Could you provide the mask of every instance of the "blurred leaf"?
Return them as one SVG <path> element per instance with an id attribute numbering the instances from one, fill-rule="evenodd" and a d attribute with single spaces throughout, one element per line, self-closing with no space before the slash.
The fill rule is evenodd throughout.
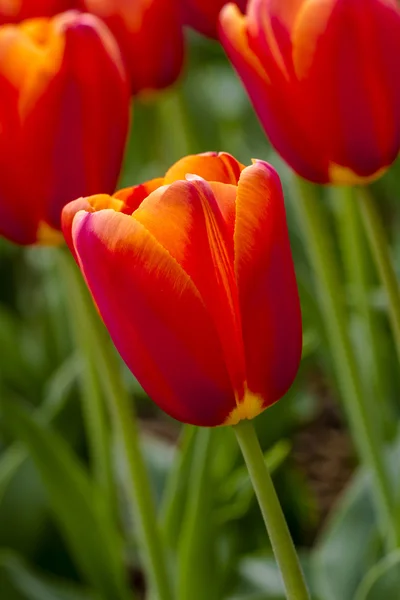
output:
<path id="1" fill-rule="evenodd" d="M 354 600 L 354 594 L 361 579 L 376 560 L 378 551 L 378 535 L 375 517 L 375 509 L 369 488 L 370 484 L 368 475 L 363 471 L 358 471 L 343 495 L 331 516 L 330 520 L 313 551 L 312 560 L 312 574 L 316 589 L 323 600 Z"/>
<path id="2" fill-rule="evenodd" d="M 161 510 L 161 521 L 164 534 L 168 544 L 172 548 L 177 548 L 177 537 L 175 533 L 178 529 L 178 525 L 180 524 L 186 501 L 186 496 L 189 484 L 191 468 L 193 456 L 193 450 L 196 428 L 185 424 L 182 428 L 177 446 L 176 457 L 165 483 L 165 488 L 162 501 Z"/>
<path id="3" fill-rule="evenodd" d="M 111 515 L 107 511 L 106 506 L 98 488 L 92 484 L 81 465 L 73 454 L 70 448 L 59 435 L 45 427 L 18 406 L 5 402 L 4 411 L 6 417 L 20 439 L 27 447 L 40 473 L 49 497 L 50 505 L 78 566 L 88 582 L 99 591 L 101 598 L 109 600 L 125 599 L 130 597 L 127 586 L 123 562 L 123 547 L 121 538 Z"/>
<path id="4" fill-rule="evenodd" d="M 248 511 L 250 504 L 255 497 L 254 492 L 246 466 L 244 465 L 235 469 L 230 476 L 226 478 L 219 487 L 220 489 L 219 497 L 223 503 L 216 514 L 216 518 L 219 523 L 223 523 L 232 520 L 238 519 Z M 281 440 L 268 451 L 264 455 L 265 461 L 270 472 L 273 473 L 285 460 L 289 454 L 291 449 L 291 444 L 286 440 Z"/>
<path id="5" fill-rule="evenodd" d="M 49 578 L 37 573 L 30 568 L 14 553 L 4 551 L 0 553 L 0 588 L 2 592 L 2 598 L 5 600 L 96 600 L 100 597 L 77 586 L 65 581 L 59 581 L 54 578 Z"/>
<path id="6" fill-rule="evenodd" d="M 15 445 L 15 451 L 4 455 L 9 460 L 3 464 L 5 479 L 0 507 L 0 546 L 6 546 L 23 553 L 27 556 L 32 556 L 41 544 L 45 533 L 45 525 L 47 521 L 49 508 L 46 494 L 39 476 L 32 460 L 25 460 L 26 450 Z M 23 455 L 19 454 L 18 450 L 22 450 Z"/>
<path id="7" fill-rule="evenodd" d="M 273 554 L 268 555 L 246 556 L 241 559 L 238 566 L 239 581 L 233 594 L 229 596 L 228 600 L 284 600 L 286 595 L 280 571 Z M 310 581 L 309 564 L 309 555 L 304 553 L 299 556 L 305 576 L 307 581 Z M 310 590 L 312 600 L 317 600 L 317 596 L 314 590 Z"/>
<path id="8" fill-rule="evenodd" d="M 400 550 L 396 550 L 384 558 L 378 563 L 371 568 L 361 583 L 355 595 L 354 600 L 396 600 L 399 598 L 400 584 Z"/>
<path id="9" fill-rule="evenodd" d="M 178 592 L 177 597 L 181 600 L 203 600 L 206 596 L 210 600 L 218 598 L 216 586 L 215 569 L 215 559 L 213 551 L 213 542 L 215 531 L 212 515 L 212 488 L 210 470 L 211 449 L 218 435 L 218 429 L 197 428 L 192 449 L 192 459 L 191 472 L 186 504 L 180 529 L 178 551 Z"/>

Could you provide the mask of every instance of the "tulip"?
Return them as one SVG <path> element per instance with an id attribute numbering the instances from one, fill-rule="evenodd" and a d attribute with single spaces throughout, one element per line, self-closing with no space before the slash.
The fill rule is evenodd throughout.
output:
<path id="1" fill-rule="evenodd" d="M 16 23 L 28 18 L 37 17 L 49 17 L 69 9 L 71 8 L 75 8 L 76 0 L 0 0 L 0 25 L 7 23 Z"/>
<path id="2" fill-rule="evenodd" d="M 289 165 L 301 176 L 315 183 L 351 184 L 365 183 L 378 177 L 389 167 L 400 151 L 400 9 L 396 0 L 299 0 L 295 1 L 269 0 L 250 0 L 244 17 L 233 3 L 226 6 L 220 15 L 220 36 L 226 51 L 246 87 L 259 118 L 273 146 Z"/>
<path id="3" fill-rule="evenodd" d="M 81 0 L 82 9 L 101 17 L 113 33 L 118 42 L 125 60 L 127 70 L 130 76 L 133 93 L 155 90 L 167 87 L 175 81 L 179 75 L 183 64 L 184 44 L 180 0 Z"/>
<path id="4" fill-rule="evenodd" d="M 183 7 L 185 22 L 187 24 L 204 35 L 213 38 L 218 38 L 218 17 L 222 8 L 227 2 L 227 0 L 184 0 Z M 247 0 L 236 0 L 235 3 L 243 12 L 246 8 Z"/>
<path id="5" fill-rule="evenodd" d="M 105 25 L 94 16 L 71 11 L 49 19 L 28 20 L 18 25 L 5 25 L 0 30 L 0 234 L 17 243 L 26 244 L 53 239 L 53 231 L 60 228 L 61 210 L 66 203 L 82 195 L 89 195 L 101 191 L 113 192 L 119 175 L 128 128 L 129 110 L 129 89 L 121 58 L 115 41 Z"/>
<path id="6" fill-rule="evenodd" d="M 282 191 L 279 177 L 271 166 L 260 160 L 245 168 L 229 154 L 210 154 L 186 157 L 173 166 L 164 177 L 118 192 L 112 196 L 100 195 L 78 199 L 63 209 L 63 232 L 80 266 L 97 307 L 121 356 L 150 397 L 167 413 L 180 421 L 201 426 L 230 425 L 255 416 L 284 395 L 294 380 L 300 360 L 302 343 L 300 307 L 288 235 Z"/>

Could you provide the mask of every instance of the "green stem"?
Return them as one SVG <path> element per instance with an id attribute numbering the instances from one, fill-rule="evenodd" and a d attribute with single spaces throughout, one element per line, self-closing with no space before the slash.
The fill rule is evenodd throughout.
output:
<path id="1" fill-rule="evenodd" d="M 206 578 L 211 576 L 211 566 L 208 561 L 211 561 L 208 532 L 213 528 L 204 526 L 204 520 L 210 518 L 210 481 L 209 472 L 212 432 L 211 428 L 198 428 L 195 435 L 191 471 L 191 483 L 188 489 L 180 536 L 178 552 L 178 569 L 179 574 L 177 600 L 212 598 L 214 598 L 216 590 L 211 588 Z"/>
<path id="2" fill-rule="evenodd" d="M 381 427 L 381 435 L 390 421 L 387 400 L 390 395 L 389 382 L 385 361 L 382 356 L 382 333 L 376 312 L 371 305 L 371 271 L 373 267 L 368 253 L 367 242 L 360 217 L 355 188 L 336 186 L 332 191 L 338 223 L 339 234 L 341 242 L 342 256 L 347 274 L 347 284 L 352 298 L 352 308 L 359 317 L 358 321 L 362 334 L 356 349 L 363 377 L 364 400 L 369 402 L 369 412 L 374 414 L 376 421 Z"/>
<path id="3" fill-rule="evenodd" d="M 264 459 L 254 427 L 253 423 L 249 421 L 242 421 L 237 425 L 233 427 L 240 447 L 243 454 L 269 536 L 274 553 L 282 574 L 288 600 L 306 600 L 310 598 L 295 549 L 269 472 Z"/>
<path id="4" fill-rule="evenodd" d="M 75 310 L 81 313 L 82 334 L 88 339 L 88 348 L 93 355 L 98 368 L 98 374 L 102 382 L 114 426 L 115 437 L 125 464 L 125 484 L 131 510 L 131 517 L 137 528 L 145 571 L 148 576 L 151 593 L 159 600 L 173 600 L 172 588 L 166 563 L 164 548 L 158 526 L 153 496 L 140 445 L 139 432 L 132 401 L 129 397 L 121 380 L 119 365 L 109 339 L 95 311 L 93 303 L 86 290 L 82 289 L 81 275 L 75 265 L 68 264 L 73 275 L 68 282 L 77 289 Z"/>
<path id="5" fill-rule="evenodd" d="M 104 403 L 99 384 L 96 365 L 90 345 L 90 338 L 86 335 L 85 326 L 86 317 L 83 311 L 77 309 L 81 303 L 82 292 L 87 293 L 83 288 L 83 282 L 76 282 L 81 284 L 75 284 L 76 278 L 76 268 L 69 256 L 62 255 L 62 271 L 64 276 L 65 292 L 68 301 L 69 317 L 72 327 L 76 346 L 79 351 L 82 368 L 80 377 L 82 390 L 81 395 L 83 407 L 83 413 L 90 457 L 95 479 L 107 498 L 110 507 L 115 506 L 115 498 L 111 461 L 110 442 L 110 430 L 108 425 Z"/>
<path id="6" fill-rule="evenodd" d="M 192 458 L 194 441 L 197 428 L 189 425 L 184 425 L 182 428 L 179 441 L 177 446 L 178 450 L 176 459 L 166 481 L 160 512 L 163 535 L 167 546 L 175 552 L 178 545 L 178 538 L 176 534 L 180 527 L 182 520 L 182 515 L 186 501 L 186 495 L 188 484 L 188 479 L 192 471 Z"/>
<path id="7" fill-rule="evenodd" d="M 316 197 L 316 187 L 297 177 L 298 188 L 300 197 L 295 199 L 294 205 L 296 209 L 314 271 L 321 309 L 326 325 L 337 378 L 352 434 L 361 460 L 370 470 L 374 479 L 376 502 L 383 539 L 387 541 L 390 548 L 400 546 L 400 532 L 396 520 L 392 520 L 393 500 L 389 477 L 385 467 L 383 449 L 378 433 L 375 419 L 368 412 L 368 404 L 364 402 L 363 388 L 348 330 L 348 321 L 343 302 L 343 292 L 329 224 L 326 220 L 320 198 Z"/>
<path id="8" fill-rule="evenodd" d="M 363 187 L 358 190 L 360 208 L 373 257 L 382 282 L 386 290 L 388 301 L 389 316 L 395 342 L 398 359 L 400 360 L 400 293 L 398 281 L 390 255 L 387 239 L 380 215 L 375 204 L 374 199 L 370 192 L 367 188 Z"/>

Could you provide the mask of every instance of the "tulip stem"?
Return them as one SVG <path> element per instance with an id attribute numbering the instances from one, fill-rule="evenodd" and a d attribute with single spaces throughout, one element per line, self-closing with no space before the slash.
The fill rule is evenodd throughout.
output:
<path id="1" fill-rule="evenodd" d="M 393 501 L 391 485 L 384 461 L 383 445 L 378 433 L 376 419 L 368 410 L 369 405 L 364 400 L 362 383 L 349 334 L 349 325 L 343 302 L 343 290 L 329 224 L 326 220 L 320 198 L 316 194 L 317 187 L 297 177 L 299 196 L 293 204 L 297 211 L 312 266 L 314 270 L 321 311 L 324 316 L 337 378 L 348 420 L 357 450 L 362 461 L 369 468 L 374 479 L 373 489 L 375 493 L 378 516 L 383 538 L 390 548 L 400 547 L 400 533 L 397 519 L 392 519 Z"/>
<path id="2" fill-rule="evenodd" d="M 343 260 L 345 269 L 347 273 L 346 287 L 350 293 L 351 309 L 359 318 L 362 338 L 356 349 L 356 353 L 362 374 L 362 378 L 364 385 L 364 401 L 369 403 L 368 410 L 376 422 L 377 426 L 381 426 L 380 436 L 383 436 L 384 429 L 390 421 L 387 399 L 390 395 L 389 380 L 380 342 L 382 333 L 381 328 L 382 320 L 371 304 L 371 277 L 373 268 L 368 251 L 368 247 L 359 210 L 355 187 L 336 186 L 331 189 L 337 219 Z"/>
<path id="3" fill-rule="evenodd" d="M 387 293 L 389 317 L 394 338 L 398 358 L 400 362 L 400 291 L 398 281 L 390 255 L 386 236 L 380 215 L 375 204 L 373 196 L 367 188 L 363 187 L 358 190 L 360 209 L 368 238 L 370 247 L 378 272 Z"/>
<path id="4" fill-rule="evenodd" d="M 270 474 L 264 459 L 253 423 L 249 421 L 242 421 L 237 425 L 233 427 L 240 447 L 249 472 L 250 477 L 262 514 L 263 518 L 277 562 L 280 568 L 288 600 L 306 600 L 310 598 L 295 548 Z"/>
<path id="5" fill-rule="evenodd" d="M 166 562 L 166 558 L 158 525 L 152 492 L 140 445 L 139 432 L 133 404 L 122 383 L 119 365 L 109 339 L 95 311 L 93 302 L 83 285 L 83 281 L 79 271 L 69 258 L 65 257 L 65 267 L 69 285 L 77 290 L 74 296 L 75 308 L 80 314 L 79 322 L 82 328 L 82 336 L 86 336 L 88 340 L 86 351 L 92 355 L 88 358 L 97 365 L 98 375 L 103 387 L 114 427 L 115 440 L 124 464 L 124 479 L 126 491 L 132 511 L 131 519 L 137 527 L 146 575 L 148 576 L 150 590 L 158 600 L 173 600 L 172 588 Z"/>

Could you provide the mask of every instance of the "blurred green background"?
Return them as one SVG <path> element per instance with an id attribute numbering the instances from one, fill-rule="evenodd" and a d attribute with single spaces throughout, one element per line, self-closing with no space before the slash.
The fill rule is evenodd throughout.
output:
<path id="1" fill-rule="evenodd" d="M 136 104 L 120 188 L 160 175 L 182 155 L 212 150 L 226 150 L 247 165 L 252 157 L 266 159 L 278 169 L 284 184 L 291 239 L 302 303 L 305 348 L 300 373 L 290 393 L 256 420 L 257 428 L 314 600 L 395 600 L 400 597 L 399 553 L 385 558 L 377 529 L 369 475 L 359 468 L 339 399 L 329 349 L 316 298 L 313 279 L 293 212 L 290 172 L 270 148 L 245 93 L 219 45 L 191 33 L 185 74 L 175 88 Z M 115 504 L 121 510 L 105 516 L 93 501 L 93 470 L 84 423 L 82 392 L 84 362 L 75 342 L 70 316 L 71 293 L 60 269 L 60 251 L 50 248 L 20 248 L 0 239 L 0 459 L 0 600 L 119 600 L 114 592 L 93 584 L 117 552 L 136 598 L 145 597 L 146 583 L 130 523 L 117 485 Z M 195 564 L 180 600 L 283 600 L 284 592 L 251 487 L 232 432 L 223 428 L 209 432 L 184 429 L 163 414 L 145 396 L 129 372 L 121 365 L 129 392 L 135 399 L 141 426 L 141 437 L 162 523 L 174 562 Z M 398 431 L 400 377 L 386 314 L 386 305 L 365 240 L 365 260 L 376 334 L 379 341 L 378 365 L 369 347 L 365 324 L 358 310 L 353 285 L 342 256 L 346 249 L 344 208 L 329 189 L 321 191 L 321 203 L 331 222 L 336 242 L 334 250 L 342 267 L 343 286 L 349 317 L 349 325 L 363 381 L 384 416 L 387 459 L 397 484 L 400 446 Z M 390 235 L 399 229 L 398 197 L 399 168 L 397 164 L 374 188 Z M 187 525 L 195 502 L 191 480 L 198 467 L 203 469 L 203 494 L 195 506 L 196 544 L 187 535 Z M 109 548 L 96 547 L 96 540 L 112 540 L 111 530 L 119 542 Z M 400 236 L 392 240 L 393 257 L 398 265 Z M 90 568 L 84 562 L 91 553 L 96 555 Z M 112 455 L 118 471 L 118 451 Z"/>

